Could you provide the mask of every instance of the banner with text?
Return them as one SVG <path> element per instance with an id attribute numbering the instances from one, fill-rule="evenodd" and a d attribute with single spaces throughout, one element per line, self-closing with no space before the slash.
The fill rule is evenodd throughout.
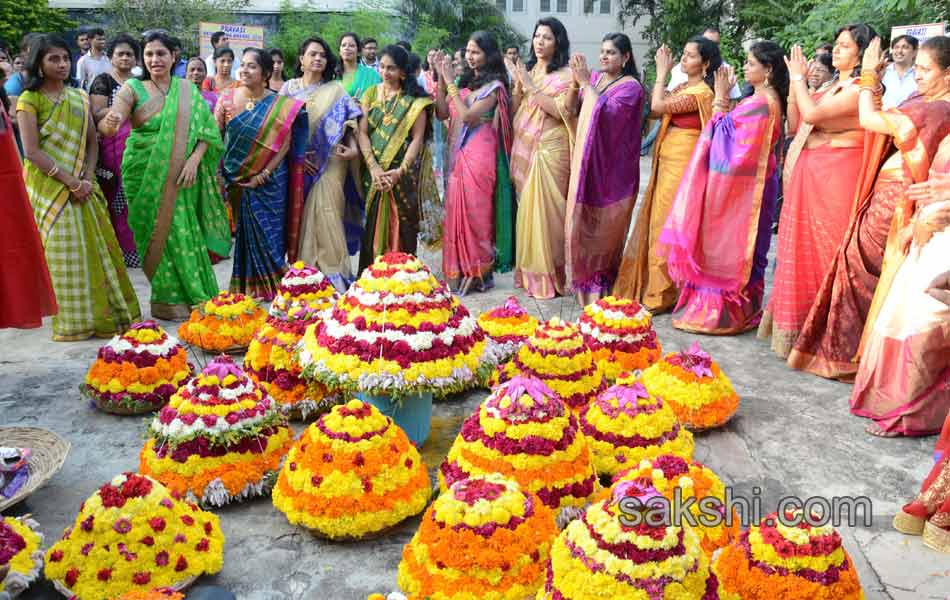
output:
<path id="1" fill-rule="evenodd" d="M 199 47 L 201 56 L 206 57 L 212 54 L 211 37 L 216 31 L 224 31 L 229 39 L 229 46 L 235 53 L 236 61 L 240 61 L 241 54 L 247 47 L 264 48 L 264 28 L 260 26 L 249 26 L 238 24 L 229 24 L 200 22 L 199 27 Z"/>
<path id="2" fill-rule="evenodd" d="M 890 39 L 893 40 L 897 37 L 903 35 L 908 35 L 913 37 L 922 43 L 930 38 L 945 35 L 946 28 L 945 23 L 931 23 L 929 24 L 924 24 L 897 26 L 892 28 Z"/>

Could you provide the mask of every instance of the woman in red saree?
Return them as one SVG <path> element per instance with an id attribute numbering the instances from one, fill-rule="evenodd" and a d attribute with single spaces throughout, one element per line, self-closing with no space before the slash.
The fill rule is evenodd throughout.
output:
<path id="1" fill-rule="evenodd" d="M 945 420 L 940 437 L 936 444 L 934 458 L 936 462 L 921 486 L 920 492 L 910 503 L 906 504 L 893 520 L 894 529 L 909 535 L 922 535 L 924 545 L 942 552 L 950 553 L 950 413 Z"/>
<path id="2" fill-rule="evenodd" d="M 511 130 L 507 91 L 505 86 L 506 72 L 497 43 L 491 34 L 480 30 L 470 37 L 466 51 L 466 68 L 458 86 L 447 83 L 452 72 L 451 58 L 440 55 L 436 100 L 437 117 L 451 116 L 452 121 L 462 123 L 451 156 L 445 202 L 445 219 L 443 233 L 443 273 L 451 288 L 464 296 L 475 285 L 480 292 L 492 287 L 492 275 L 497 263 L 510 266 L 512 255 L 503 249 L 510 248 L 513 206 L 511 184 L 507 167 L 511 144 Z"/>
<path id="3" fill-rule="evenodd" d="M 876 34 L 868 25 L 856 24 L 840 28 L 836 34 L 833 63 L 840 75 L 838 80 L 813 94 L 809 92 L 806 81 L 807 64 L 799 46 L 793 47 L 788 65 L 791 82 L 788 106 L 789 129 L 797 131 L 787 155 L 784 167 L 784 201 L 780 220 L 776 265 L 772 294 L 758 331 L 759 338 L 771 338 L 771 348 L 783 359 L 787 358 L 813 304 L 825 275 L 848 228 L 865 146 L 865 132 L 860 125 L 858 115 L 858 77 L 862 53 Z"/>
<path id="4" fill-rule="evenodd" d="M 716 73 L 714 115 L 704 129 L 685 173 L 659 241 L 661 254 L 667 257 L 670 276 L 681 291 L 674 311 L 673 327 L 705 334 L 730 335 L 745 332 L 757 326 L 761 317 L 767 255 L 771 239 L 771 226 L 778 188 L 777 143 L 783 138 L 782 101 L 787 95 L 789 78 L 783 50 L 776 43 L 764 41 L 751 45 L 744 67 L 745 79 L 756 91 L 730 111 L 729 92 L 735 84 L 732 68 L 723 66 Z"/>
<path id="5" fill-rule="evenodd" d="M 788 359 L 789 366 L 824 377 L 852 381 L 858 369 L 861 334 L 881 272 L 885 246 L 896 206 L 906 202 L 904 198 L 909 185 L 927 180 L 930 165 L 940 143 L 950 132 L 950 82 L 940 78 L 932 85 L 921 75 L 918 93 L 895 108 L 879 112 L 870 94 L 863 95 L 860 107 L 860 121 L 865 129 L 878 134 L 865 153 L 865 164 L 859 188 L 858 206 L 832 267 L 827 273 L 817 298 Z M 935 64 L 933 51 L 923 48 L 917 54 L 917 72 L 922 74 Z M 864 54 L 863 64 L 870 67 L 880 62 L 879 42 L 871 44 Z M 897 149 L 877 171 L 883 149 L 892 145 Z"/>

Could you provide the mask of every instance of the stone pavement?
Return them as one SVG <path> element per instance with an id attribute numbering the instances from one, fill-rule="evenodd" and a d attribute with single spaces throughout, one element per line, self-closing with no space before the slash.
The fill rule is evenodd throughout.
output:
<path id="1" fill-rule="evenodd" d="M 724 428 L 697 435 L 696 459 L 710 465 L 734 491 L 734 496 L 760 497 L 765 511 L 770 513 L 783 496 L 866 497 L 873 502 L 873 523 L 870 527 L 840 528 L 869 600 L 950 600 L 950 555 L 930 551 L 916 539 L 892 531 L 889 519 L 916 491 L 931 465 L 934 439 L 878 439 L 863 432 L 866 422 L 847 413 L 850 386 L 790 370 L 751 334 L 735 337 L 699 337 L 672 329 L 669 316 L 660 316 L 653 321 L 665 351 L 684 349 L 698 339 L 731 379 L 743 401 L 736 416 Z M 33 513 L 50 543 L 74 518 L 82 501 L 115 474 L 136 468 L 146 423 L 142 418 L 109 416 L 92 409 L 79 397 L 78 388 L 102 341 L 53 343 L 48 321 L 42 330 L 0 330 L 0 426 L 37 426 L 51 429 L 72 442 L 72 449 L 62 470 L 44 488 L 8 512 L 12 514 Z M 224 571 L 199 581 L 228 587 L 243 600 L 311 599 L 362 600 L 370 593 L 393 591 L 402 547 L 414 532 L 419 518 L 411 519 L 386 538 L 360 543 L 329 543 L 287 523 L 266 498 L 218 510 L 226 539 Z M 432 472 L 444 457 L 462 421 L 488 393 L 481 389 L 435 405 L 431 438 L 421 450 Z M 536 302 L 513 289 L 511 274 L 499 276 L 495 290 L 463 299 L 473 313 L 501 304 L 508 295 L 517 295 L 523 306 L 540 318 L 575 318 L 580 311 L 571 298 Z M 148 285 L 141 270 L 132 270 L 132 278 L 145 310 L 148 306 Z M 59 597 L 47 582 L 35 585 L 23 598 L 50 599 Z M 226 287 L 230 273 L 230 261 L 216 267 L 219 282 Z M 176 324 L 161 322 L 174 335 Z"/>

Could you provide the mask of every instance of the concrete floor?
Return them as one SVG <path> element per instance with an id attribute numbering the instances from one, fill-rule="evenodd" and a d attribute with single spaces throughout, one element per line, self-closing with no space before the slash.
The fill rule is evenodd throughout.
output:
<path id="1" fill-rule="evenodd" d="M 863 432 L 866 422 L 847 413 L 850 386 L 790 370 L 751 334 L 722 338 L 694 336 L 672 329 L 668 315 L 653 322 L 665 350 L 684 349 L 697 338 L 732 380 L 743 402 L 729 425 L 697 436 L 696 458 L 714 468 L 737 496 L 754 497 L 754 487 L 768 512 L 783 496 L 868 497 L 873 503 L 873 526 L 840 529 L 860 576 L 868 599 L 950 600 L 950 555 L 934 553 L 914 538 L 903 536 L 890 528 L 890 517 L 915 493 L 931 465 L 934 439 L 877 439 Z M 102 341 L 53 343 L 48 321 L 44 328 L 30 331 L 0 330 L 0 426 L 37 426 L 51 429 L 72 442 L 72 450 L 62 470 L 40 491 L 7 512 L 14 515 L 32 513 L 50 542 L 74 519 L 81 502 L 118 472 L 135 469 L 146 425 L 142 418 L 109 416 L 89 407 L 77 390 Z M 419 522 L 413 518 L 389 536 L 371 542 L 336 544 L 320 540 L 293 526 L 264 499 L 218 510 L 226 538 L 224 571 L 199 583 L 227 586 L 243 600 L 309 599 L 362 600 L 370 593 L 394 591 L 400 552 Z M 434 406 L 432 436 L 422 449 L 427 464 L 433 471 L 446 453 L 462 421 L 488 393 L 481 389 Z M 507 296 L 514 293 L 535 316 L 575 318 L 580 311 L 571 298 L 536 302 L 513 289 L 511 274 L 499 276 L 493 291 L 464 298 L 473 314 L 502 303 Z M 140 269 L 130 272 L 144 309 L 148 310 L 148 285 Z M 23 598 L 60 598 L 46 581 L 30 589 Z M 229 261 L 217 266 L 218 281 L 226 287 L 230 273 Z M 174 333 L 175 324 L 161 323 Z"/>

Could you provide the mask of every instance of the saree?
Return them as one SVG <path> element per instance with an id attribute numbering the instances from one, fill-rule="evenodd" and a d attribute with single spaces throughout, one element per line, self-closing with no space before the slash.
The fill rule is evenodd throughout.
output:
<path id="1" fill-rule="evenodd" d="M 363 169 L 363 185 L 367 206 L 365 230 L 360 252 L 359 268 L 360 272 L 371 264 L 377 256 L 394 251 L 416 254 L 420 216 L 419 197 L 421 169 L 426 153 L 421 152 L 412 168 L 389 191 L 378 190 L 373 184 L 368 169 Z M 390 170 L 401 163 L 412 140 L 411 133 L 414 123 L 432 104 L 431 97 L 413 97 L 400 94 L 396 99 L 386 102 L 382 90 L 383 83 L 369 89 L 362 98 L 362 110 L 368 121 L 370 142 L 375 159 L 383 170 Z"/>
<path id="2" fill-rule="evenodd" d="M 643 197 L 633 230 L 626 242 L 617 279 L 613 291 L 614 295 L 635 300 L 652 312 L 659 313 L 673 308 L 679 294 L 669 275 L 666 259 L 659 254 L 657 246 L 662 229 L 665 224 L 675 196 L 703 127 L 711 117 L 714 92 L 705 82 L 699 84 L 679 88 L 672 95 L 672 101 L 678 96 L 690 96 L 695 99 L 697 110 L 689 113 L 664 114 L 656 139 L 650 181 Z M 684 119 L 692 120 L 698 127 L 676 125 Z"/>
<path id="3" fill-rule="evenodd" d="M 511 145 L 511 130 L 507 94 L 502 82 L 496 80 L 475 91 L 463 90 L 460 98 L 468 107 L 496 93 L 497 104 L 476 127 L 470 127 L 463 122 L 452 154 L 450 178 L 446 192 L 444 233 L 442 263 L 445 278 L 454 288 L 461 278 L 466 277 L 488 281 L 497 266 L 510 268 L 511 254 L 512 204 L 510 179 L 506 168 Z M 453 121 L 459 119 L 454 103 L 449 103 Z"/>
<path id="4" fill-rule="evenodd" d="M 935 447 L 934 457 L 935 463 L 921 485 L 920 491 L 913 500 L 904 506 L 894 519 L 894 525 L 897 530 L 910 535 L 923 535 L 923 543 L 929 547 L 944 552 L 950 552 L 950 414 L 948 414 Z"/>
<path id="5" fill-rule="evenodd" d="M 342 79 L 342 83 L 347 94 L 358 102 L 367 91 L 382 82 L 382 78 L 377 71 L 358 62 L 357 70 L 343 75 Z"/>
<path id="6" fill-rule="evenodd" d="M 577 147 L 573 156 L 566 214 L 567 262 L 573 291 L 601 295 L 609 291 L 616 280 L 627 232 L 639 189 L 640 173 L 639 168 L 642 110 L 644 97 L 643 88 L 637 80 L 631 78 L 609 86 L 595 101 L 583 101 L 577 127 Z M 603 75 L 594 72 L 590 84 L 595 86 Z M 631 161 L 623 167 L 617 165 L 616 156 Z"/>
<path id="7" fill-rule="evenodd" d="M 128 81 L 117 96 L 116 103 L 124 103 L 130 112 L 133 130 L 127 141 L 122 163 L 125 189 L 130 200 L 129 220 L 143 264 L 143 269 L 151 284 L 152 316 L 170 320 L 188 319 L 192 307 L 218 294 L 219 288 L 207 251 L 226 257 L 230 252 L 231 240 L 227 214 L 221 197 L 216 174 L 223 145 L 216 123 L 196 87 L 190 81 L 174 78 L 166 96 L 151 96 L 141 81 L 134 79 Z M 185 161 L 200 140 L 207 144 L 193 184 L 186 188 L 179 187 L 176 182 Z"/>
<path id="8" fill-rule="evenodd" d="M 546 299 L 565 293 L 565 219 L 576 119 L 565 102 L 572 79 L 570 69 L 564 68 L 553 73 L 530 72 L 538 91 L 555 99 L 559 114 L 556 118 L 548 115 L 532 97 L 525 98 L 521 103 L 513 121 L 514 136 L 511 153 L 511 177 L 518 195 L 518 205 L 516 223 L 515 286 L 524 288 L 530 297 Z"/>
<path id="9" fill-rule="evenodd" d="M 866 133 L 859 125 L 857 101 L 852 111 L 818 127 L 808 123 L 801 124 L 789 149 L 783 172 L 783 206 L 779 226 L 775 270 L 772 293 L 761 321 L 757 335 L 761 339 L 771 338 L 771 348 L 782 360 L 787 358 L 815 301 L 826 273 L 833 264 L 837 250 L 844 239 L 850 222 L 861 172 Z M 858 85 L 855 79 L 827 87 L 815 94 L 819 104 L 851 85 Z"/>
<path id="10" fill-rule="evenodd" d="M 286 241 L 285 236 L 290 175 L 286 160 L 282 160 L 263 184 L 256 187 L 242 187 L 238 183 L 248 181 L 262 171 L 289 141 L 296 117 L 305 104 L 286 96 L 268 94 L 249 108 L 236 113 L 225 125 L 225 150 L 222 162 L 222 173 L 232 205 L 237 207 L 236 222 L 235 251 L 230 290 L 265 300 L 272 300 L 277 293 L 286 265 Z M 219 99 L 219 106 L 234 106 L 234 90 L 224 91 Z"/>
<path id="11" fill-rule="evenodd" d="M 114 136 L 101 136 L 99 142 L 99 166 L 97 173 L 99 184 L 107 200 L 111 221 L 127 267 L 141 267 L 141 261 L 136 248 L 133 234 L 128 223 L 128 205 L 121 179 L 121 163 L 127 139 L 131 131 L 131 125 L 127 122 L 122 125 Z M 108 73 L 103 73 L 95 78 L 90 88 L 90 95 L 104 96 L 108 99 L 107 106 L 112 106 L 115 95 L 122 86 Z"/>
<path id="12" fill-rule="evenodd" d="M 907 256 L 903 256 L 897 234 L 889 237 L 883 270 L 872 304 L 880 303 L 880 312 L 869 314 L 862 354 L 850 402 L 852 414 L 873 419 L 882 430 L 909 436 L 933 434 L 938 431 L 950 408 L 950 307 L 925 293 L 931 282 L 948 268 L 947 258 L 950 254 L 950 228 L 935 233 L 926 241 L 915 236 Z M 912 201 L 895 211 L 893 232 L 906 226 L 914 227 L 913 221 L 925 217 L 933 211 L 950 206 L 950 198 L 914 209 Z M 950 174 L 950 137 L 944 137 L 931 167 L 931 173 Z M 892 279 L 888 278 L 889 258 L 894 254 L 900 254 L 904 260 L 889 262 L 897 265 Z M 902 208 L 915 217 L 905 219 Z"/>
<path id="13" fill-rule="evenodd" d="M 666 224 L 659 237 L 659 253 L 667 258 L 670 277 L 681 291 L 673 315 L 673 327 L 693 332 L 720 335 L 733 335 L 755 328 L 761 317 L 767 255 L 771 239 L 771 225 L 777 193 L 777 164 L 776 145 L 782 136 L 782 111 L 777 100 L 765 94 L 748 97 L 727 113 L 716 113 L 703 129 L 672 205 Z"/>
<path id="14" fill-rule="evenodd" d="M 344 209 L 344 228 L 349 255 L 353 255 L 360 251 L 360 247 L 364 233 L 366 199 L 364 197 L 363 175 L 362 160 L 353 160 L 348 163 L 348 173 L 344 183 L 345 204 Z M 366 91 L 381 83 L 382 79 L 377 70 L 359 63 L 355 72 L 343 76 L 342 82 L 348 95 L 359 103 Z"/>
<path id="15" fill-rule="evenodd" d="M 305 103 L 307 119 L 297 119 L 305 131 L 302 139 L 295 136 L 291 159 L 291 184 L 287 239 L 288 261 L 299 259 L 307 264 L 317 266 L 339 290 L 344 291 L 352 281 L 350 261 L 344 228 L 344 210 L 345 204 L 344 183 L 348 170 L 348 162 L 335 155 L 334 148 L 342 142 L 348 129 L 353 129 L 362 113 L 358 104 L 347 94 L 339 82 L 330 82 L 304 87 L 301 80 L 293 79 L 284 84 L 281 93 Z M 306 172 L 304 165 L 307 161 L 316 169 L 313 174 Z M 292 233 L 291 229 L 298 229 L 299 235 Z"/>
<path id="16" fill-rule="evenodd" d="M 24 179 L 49 271 L 59 309 L 52 322 L 54 341 L 84 340 L 94 335 L 103 337 L 122 332 L 133 322 L 142 318 L 135 292 L 129 280 L 101 190 L 95 184 L 92 193 L 82 203 L 74 200 L 67 187 L 26 160 L 24 164 Z M 91 125 L 89 99 L 85 92 L 72 88 L 65 88 L 62 100 L 55 104 L 40 92 L 25 91 L 18 97 L 17 110 L 31 113 L 36 116 L 39 133 L 39 146 L 61 169 L 79 177 L 84 167 L 88 129 Z"/>
<path id="17" fill-rule="evenodd" d="M 882 271 L 887 240 L 894 214 L 898 206 L 906 203 L 904 196 L 909 185 L 926 180 L 931 162 L 941 141 L 950 133 L 950 102 L 943 100 L 928 101 L 916 95 L 896 108 L 885 111 L 882 115 L 891 129 L 890 136 L 882 136 L 889 146 L 891 137 L 897 149 L 878 170 L 878 160 L 865 161 L 864 170 L 875 170 L 876 178 L 870 191 L 859 189 L 858 206 L 832 267 L 826 274 L 816 300 L 788 359 L 789 366 L 824 377 L 851 380 L 858 369 L 861 336 Z"/>

